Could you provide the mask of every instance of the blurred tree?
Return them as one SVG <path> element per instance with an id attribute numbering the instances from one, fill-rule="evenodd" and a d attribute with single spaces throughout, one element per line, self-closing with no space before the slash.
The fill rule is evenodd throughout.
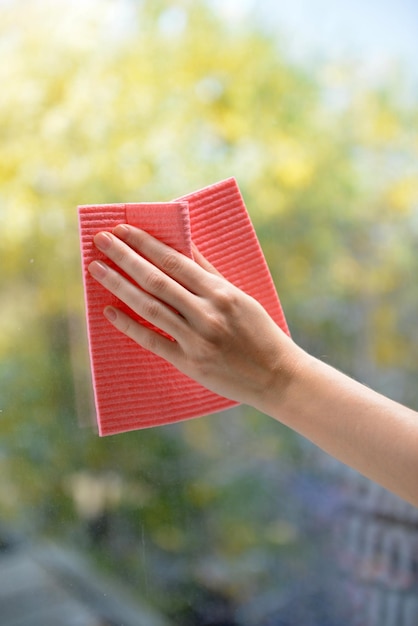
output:
<path id="1" fill-rule="evenodd" d="M 0 4 L 0 77 L 4 87 L 0 101 L 0 211 L 2 230 L 0 373 L 0 464 L 5 484 L 0 490 L 1 515 L 25 521 L 28 528 L 59 533 L 85 531 L 94 545 L 106 545 L 109 558 L 144 587 L 163 608 L 187 619 L 189 598 L 207 588 L 202 605 L 220 596 L 224 607 L 238 606 L 259 625 L 264 618 L 257 599 L 264 589 L 271 612 L 286 601 L 289 581 L 289 562 L 300 573 L 312 557 L 310 535 L 320 520 L 312 513 L 312 527 L 300 514 L 304 506 L 319 507 L 318 478 L 298 439 L 255 413 L 220 416 L 103 440 L 76 424 L 88 422 L 92 413 L 75 208 L 76 204 L 169 199 L 228 176 L 237 177 L 269 262 L 295 338 L 311 351 L 398 399 L 417 404 L 416 349 L 418 201 L 416 132 L 418 108 L 406 100 L 396 75 L 383 84 L 368 84 L 354 67 L 301 68 L 287 61 L 283 46 L 250 20 L 230 25 L 216 15 L 209 2 L 157 0 L 127 1 L 103 0 L 75 3 L 30 0 Z M 175 597 L 165 594 L 171 585 L 180 591 Z"/>

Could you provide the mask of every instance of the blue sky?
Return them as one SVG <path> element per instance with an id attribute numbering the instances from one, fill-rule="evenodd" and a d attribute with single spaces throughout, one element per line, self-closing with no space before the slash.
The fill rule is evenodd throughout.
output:
<path id="1" fill-rule="evenodd" d="M 418 0 L 350 0 L 346 1 L 330 0 L 210 0 L 227 18 L 236 19 L 249 11 L 263 19 L 269 28 L 284 35 L 288 52 L 297 58 L 337 59 L 351 57 L 375 68 L 386 66 L 396 61 L 400 61 L 408 74 L 418 81 Z"/>

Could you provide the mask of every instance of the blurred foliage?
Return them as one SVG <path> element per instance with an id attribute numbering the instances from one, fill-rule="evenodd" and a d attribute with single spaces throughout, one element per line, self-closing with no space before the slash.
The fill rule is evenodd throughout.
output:
<path id="1" fill-rule="evenodd" d="M 418 404 L 416 380 L 418 267 L 418 106 L 405 95 L 401 79 L 394 73 L 378 83 L 364 78 L 360 68 L 348 66 L 302 67 L 288 61 L 279 37 L 268 36 L 254 19 L 226 23 L 202 0 L 94 0 L 72 3 L 25 0 L 0 3 L 0 74 L 3 87 L 0 101 L 1 331 L 0 342 L 0 514 L 3 519 L 17 520 L 28 530 L 72 537 L 99 553 L 108 566 L 119 569 L 153 601 L 182 624 L 205 623 L 204 607 L 240 608 L 242 624 L 261 624 L 268 613 L 285 604 L 292 576 L 304 579 L 315 557 L 310 534 L 328 526 L 314 501 L 331 509 L 332 502 L 303 443 L 284 428 L 247 409 L 167 427 L 100 440 L 90 428 L 79 428 L 93 416 L 88 366 L 75 206 L 88 203 L 166 200 L 232 175 L 237 178 L 270 266 L 294 336 L 306 348 L 401 401 Z"/>

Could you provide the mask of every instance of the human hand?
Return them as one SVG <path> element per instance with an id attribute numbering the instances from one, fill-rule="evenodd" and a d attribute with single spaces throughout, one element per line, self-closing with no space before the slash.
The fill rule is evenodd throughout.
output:
<path id="1" fill-rule="evenodd" d="M 133 279 L 134 284 L 103 262 L 95 261 L 88 267 L 93 277 L 137 314 L 170 336 L 172 340 L 139 323 L 118 308 L 107 307 L 103 313 L 116 328 L 146 349 L 167 360 L 185 374 L 215 392 L 236 401 L 247 403 L 266 411 L 269 395 L 274 393 L 276 405 L 278 393 L 283 392 L 294 368 L 298 354 L 298 348 L 281 330 L 257 301 L 224 279 L 195 248 L 194 261 L 170 248 L 139 229 L 125 225 L 119 225 L 110 233 L 97 233 L 94 244 L 117 266 Z"/>

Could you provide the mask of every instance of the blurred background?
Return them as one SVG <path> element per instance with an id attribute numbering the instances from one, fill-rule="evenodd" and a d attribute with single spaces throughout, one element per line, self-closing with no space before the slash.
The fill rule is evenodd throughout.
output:
<path id="1" fill-rule="evenodd" d="M 418 7 L 412 0 L 335 3 L 325 0 L 283 2 L 270 0 L 0 0 L 0 214 L 1 222 L 0 397 L 0 573 L 15 571 L 14 583 L 0 589 L 0 615 L 7 626 L 34 624 L 232 626 L 331 626 L 344 624 L 414 626 L 418 624 L 418 511 L 336 462 L 271 419 L 246 407 L 184 423 L 99 439 L 95 430 L 84 313 L 76 208 L 78 204 L 168 200 L 230 176 L 237 179 L 273 275 L 294 339 L 310 352 L 391 397 L 418 409 L 418 37 Z M 48 579 L 49 584 L 41 602 L 40 584 Z M 31 608 L 29 621 L 24 622 L 24 604 Z M 62 614 L 49 622 L 53 605 Z M 86 588 L 97 580 L 96 591 Z"/>

